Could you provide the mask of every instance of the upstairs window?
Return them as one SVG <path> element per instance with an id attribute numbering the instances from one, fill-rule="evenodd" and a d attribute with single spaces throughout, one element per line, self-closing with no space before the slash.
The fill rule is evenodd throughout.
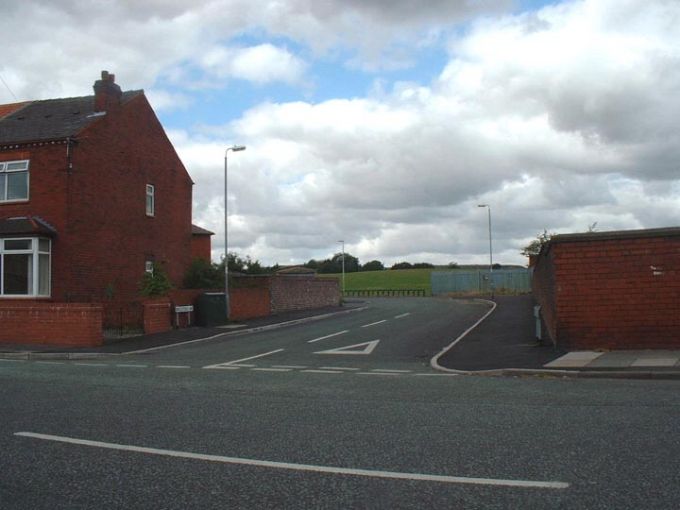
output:
<path id="1" fill-rule="evenodd" d="M 146 216 L 154 216 L 155 212 L 155 189 L 154 185 L 146 184 Z"/>
<path id="2" fill-rule="evenodd" d="M 0 203 L 4 202 L 23 201 L 28 200 L 29 184 L 29 160 L 13 161 L 0 162 Z"/>
<path id="3" fill-rule="evenodd" d="M 46 297 L 50 296 L 51 240 L 44 238 L 15 238 L 11 239 L 0 239 L 0 296 L 8 297 L 21 296 L 39 296 Z"/>

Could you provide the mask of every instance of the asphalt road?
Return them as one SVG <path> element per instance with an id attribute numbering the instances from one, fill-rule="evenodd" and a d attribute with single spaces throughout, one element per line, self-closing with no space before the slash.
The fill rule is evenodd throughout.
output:
<path id="1" fill-rule="evenodd" d="M 216 339 L 130 356 L 78 361 L 0 361 L 0 509 L 151 508 L 677 508 L 680 504 L 677 477 L 680 467 L 680 383 L 676 381 L 644 381 L 482 377 L 439 375 L 429 368 L 427 357 L 447 344 L 485 311 L 481 306 L 423 299 L 376 301 L 366 310 L 302 326 L 225 339 Z"/>

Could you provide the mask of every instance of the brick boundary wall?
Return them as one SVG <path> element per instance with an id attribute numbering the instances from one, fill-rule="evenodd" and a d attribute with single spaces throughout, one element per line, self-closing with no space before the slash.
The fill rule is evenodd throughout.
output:
<path id="1" fill-rule="evenodd" d="M 102 345 L 103 341 L 102 326 L 102 305 L 83 303 L 25 302 L 10 302 L 2 301 L 0 305 L 0 343 L 61 345 L 89 347 Z"/>
<path id="2" fill-rule="evenodd" d="M 143 302 L 143 328 L 145 334 L 153 334 L 168 331 L 172 329 L 171 312 L 171 304 L 169 300 L 153 300 Z"/>
<path id="3" fill-rule="evenodd" d="M 316 278 L 312 276 L 294 276 L 276 276 L 271 279 L 271 308 L 273 313 L 306 309 L 322 308 L 328 306 L 339 306 L 341 302 L 340 284 L 338 279 L 326 278 Z"/>
<path id="4" fill-rule="evenodd" d="M 545 322 L 559 344 L 574 349 L 615 349 L 680 348 L 680 231 L 674 235 L 653 235 L 647 231 L 639 231 L 637 238 L 633 232 L 607 238 L 605 233 L 588 237 L 585 233 L 582 237 L 559 236 L 540 257 L 535 270 L 535 296 L 543 308 Z"/>

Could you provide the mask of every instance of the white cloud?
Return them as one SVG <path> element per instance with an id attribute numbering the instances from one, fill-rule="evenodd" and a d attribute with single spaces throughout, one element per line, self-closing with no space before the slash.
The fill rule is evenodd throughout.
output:
<path id="1" fill-rule="evenodd" d="M 211 74 L 221 78 L 235 78 L 262 84 L 280 81 L 285 83 L 294 84 L 301 82 L 307 67 L 304 61 L 284 48 L 280 48 L 269 44 L 261 44 L 256 46 L 241 48 L 229 48 L 218 46 L 207 52 L 201 58 L 201 66 Z"/>
<path id="2" fill-rule="evenodd" d="M 219 87 L 233 79 L 259 84 L 280 82 L 303 87 L 321 54 L 325 65 L 337 55 L 351 56 L 362 69 L 387 69 L 407 63 L 417 49 L 427 48 L 450 36 L 448 62 L 433 81 L 414 76 L 410 81 L 391 83 L 380 75 L 367 97 L 339 98 L 319 102 L 260 100 L 240 117 L 215 127 L 200 118 L 170 135 L 195 182 L 195 222 L 215 231 L 215 253 L 221 250 L 223 230 L 223 159 L 225 146 L 232 141 L 248 145 L 248 151 L 229 155 L 230 246 L 267 263 L 300 261 L 327 256 L 338 250 L 337 239 L 346 239 L 347 249 L 365 261 L 377 258 L 389 263 L 405 260 L 476 262 L 486 255 L 486 217 L 476 203 L 492 204 L 495 250 L 505 263 L 523 262 L 518 250 L 542 229 L 561 232 L 583 231 L 596 221 L 600 230 L 678 225 L 680 214 L 680 30 L 680 3 L 661 0 L 572 0 L 520 15 L 497 15 L 509 2 L 359 2 L 292 0 L 288 2 L 206 0 L 194 5 L 181 2 L 119 2 L 96 14 L 89 2 L 68 3 L 26 2 L 11 4 L 0 24 L 10 41 L 0 73 L 21 97 L 56 97 L 84 90 L 102 68 L 117 71 L 119 81 L 130 87 L 153 87 L 149 97 L 159 109 L 189 105 L 200 111 L 202 97 L 186 85 Z M 244 44 L 243 34 L 276 35 L 271 41 Z M 462 29 L 457 23 L 483 12 Z M 16 22 L 17 16 L 33 20 L 26 27 Z"/>

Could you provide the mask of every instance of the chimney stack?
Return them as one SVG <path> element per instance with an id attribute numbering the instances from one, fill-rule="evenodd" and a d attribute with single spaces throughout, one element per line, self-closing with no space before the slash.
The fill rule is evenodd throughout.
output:
<path id="1" fill-rule="evenodd" d="M 115 75 L 104 70 L 101 73 L 101 79 L 96 81 L 93 86 L 95 94 L 94 110 L 97 112 L 104 112 L 111 111 L 119 107 L 121 103 L 122 93 L 120 86 L 115 83 Z"/>

